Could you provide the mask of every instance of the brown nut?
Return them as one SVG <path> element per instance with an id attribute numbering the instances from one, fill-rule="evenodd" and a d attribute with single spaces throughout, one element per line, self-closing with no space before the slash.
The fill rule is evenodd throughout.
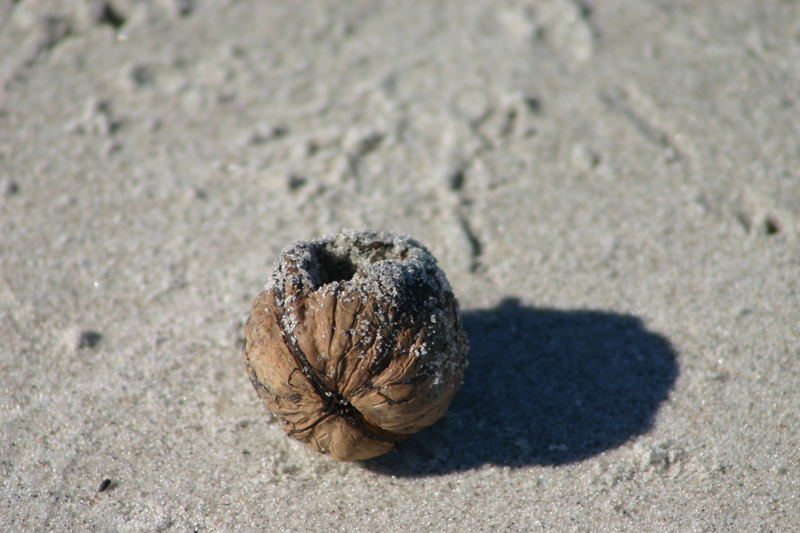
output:
<path id="1" fill-rule="evenodd" d="M 338 460 L 362 460 L 382 454 L 409 435 L 435 422 L 445 413 L 461 383 L 467 360 L 467 344 L 456 299 L 445 276 L 428 250 L 412 239 L 383 232 L 347 231 L 330 238 L 298 242 L 285 249 L 277 259 L 270 285 L 254 300 L 245 328 L 244 355 L 248 373 L 257 393 L 282 422 L 288 435 Z"/>

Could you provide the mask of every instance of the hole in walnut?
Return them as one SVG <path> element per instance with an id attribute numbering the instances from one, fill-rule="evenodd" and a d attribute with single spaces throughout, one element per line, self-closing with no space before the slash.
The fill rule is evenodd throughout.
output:
<path id="1" fill-rule="evenodd" d="M 318 257 L 319 266 L 318 268 L 319 282 L 320 286 L 338 281 L 346 281 L 351 279 L 356 273 L 356 267 L 352 262 L 349 257 L 335 254 L 323 248 L 319 250 Z"/>

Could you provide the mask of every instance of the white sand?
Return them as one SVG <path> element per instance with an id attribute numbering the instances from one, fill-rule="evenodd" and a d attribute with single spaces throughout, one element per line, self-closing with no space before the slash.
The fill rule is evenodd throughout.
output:
<path id="1" fill-rule="evenodd" d="M 0 531 L 719 531 L 800 530 L 800 41 L 800 3 L 772 1 L 315 2 L 25 0 L 0 6 Z M 287 439 L 251 390 L 240 354 L 243 319 L 280 249 L 293 240 L 337 232 L 342 227 L 369 227 L 413 235 L 437 256 L 460 299 L 472 347 L 466 381 L 445 419 L 366 465 L 335 463 Z"/>

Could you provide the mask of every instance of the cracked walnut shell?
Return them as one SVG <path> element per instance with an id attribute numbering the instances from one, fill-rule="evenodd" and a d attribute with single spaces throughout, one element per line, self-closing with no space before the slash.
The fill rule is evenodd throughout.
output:
<path id="1" fill-rule="evenodd" d="M 254 300 L 245 328 L 244 354 L 249 377 L 266 406 L 279 417 L 288 435 L 337 460 L 364 460 L 386 452 L 402 439 L 434 423 L 446 412 L 463 378 L 467 360 L 467 340 L 460 320 L 458 304 L 445 276 L 428 250 L 412 239 L 383 232 L 347 231 L 330 238 L 298 242 L 285 249 L 277 259 L 270 284 Z"/>

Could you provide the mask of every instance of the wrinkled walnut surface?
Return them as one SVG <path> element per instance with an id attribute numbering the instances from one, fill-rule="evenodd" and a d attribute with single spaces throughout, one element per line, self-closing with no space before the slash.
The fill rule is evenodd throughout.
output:
<path id="1" fill-rule="evenodd" d="M 276 262 L 271 282 L 253 303 L 245 329 L 246 341 L 244 352 L 248 373 L 257 393 L 281 420 L 288 435 L 338 460 L 358 460 L 377 456 L 391 449 L 397 441 L 435 422 L 445 413 L 461 383 L 466 362 L 467 341 L 459 317 L 458 304 L 444 275 L 431 254 L 415 240 L 382 232 L 348 231 L 331 238 L 298 242 L 284 250 Z"/>

